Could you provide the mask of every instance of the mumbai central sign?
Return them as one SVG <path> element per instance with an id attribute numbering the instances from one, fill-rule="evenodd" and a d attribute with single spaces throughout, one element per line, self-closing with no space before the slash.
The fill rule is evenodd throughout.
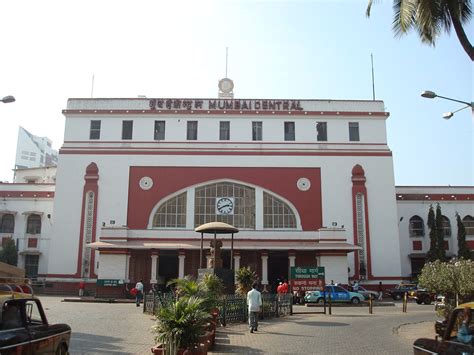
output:
<path id="1" fill-rule="evenodd" d="M 304 291 L 323 290 L 325 283 L 325 271 L 324 267 L 290 267 L 291 282 L 291 286 L 293 291 Z"/>
<path id="2" fill-rule="evenodd" d="M 226 110 L 253 111 L 257 110 L 268 111 L 303 111 L 300 100 L 265 100 L 213 99 L 149 99 L 149 106 L 151 110 Z"/>

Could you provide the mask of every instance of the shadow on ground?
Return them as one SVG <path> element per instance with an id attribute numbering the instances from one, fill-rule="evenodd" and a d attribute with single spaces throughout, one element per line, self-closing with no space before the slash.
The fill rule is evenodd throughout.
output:
<path id="1" fill-rule="evenodd" d="M 123 339 L 109 336 L 101 336 L 93 334 L 73 332 L 71 339 L 69 353 L 73 355 L 74 354 L 88 354 L 92 353 L 103 354 L 130 354 L 127 352 L 123 352 L 119 351 L 122 347 L 114 344 L 120 343 Z"/>
<path id="2" fill-rule="evenodd" d="M 345 326 L 349 326 L 351 325 L 347 323 L 331 322 L 311 321 L 298 321 L 297 324 L 304 325 L 312 326 L 327 327 L 336 327 Z"/>
<path id="3" fill-rule="evenodd" d="M 230 345 L 226 345 L 216 344 L 214 348 L 210 353 L 209 351 L 210 354 L 215 353 L 225 353 L 244 354 L 263 354 L 264 352 L 260 350 L 255 349 L 245 346 Z"/>

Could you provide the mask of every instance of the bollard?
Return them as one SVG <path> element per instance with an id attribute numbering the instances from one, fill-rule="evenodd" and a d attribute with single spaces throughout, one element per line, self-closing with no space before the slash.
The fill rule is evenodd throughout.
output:
<path id="1" fill-rule="evenodd" d="M 373 306 L 372 297 L 370 296 L 368 301 L 369 307 L 369 314 L 373 314 Z"/>
<path id="2" fill-rule="evenodd" d="M 277 296 L 279 295 L 275 296 L 274 309 L 274 315 L 275 317 L 279 317 L 279 296 Z"/>
<path id="3" fill-rule="evenodd" d="M 329 300 L 329 315 L 332 315 L 332 307 L 331 296 L 331 292 L 329 292 L 329 298 L 328 296 Z"/>
<path id="4" fill-rule="evenodd" d="M 290 316 L 294 315 L 293 314 L 293 296 L 291 296 L 291 298 L 288 297 L 290 301 Z"/>
<path id="5" fill-rule="evenodd" d="M 226 297 L 223 298 L 222 313 L 222 319 L 221 323 L 223 327 L 226 327 L 227 305 Z"/>
<path id="6" fill-rule="evenodd" d="M 407 292 L 405 292 L 403 297 L 403 301 L 402 312 L 405 313 L 407 312 Z"/>

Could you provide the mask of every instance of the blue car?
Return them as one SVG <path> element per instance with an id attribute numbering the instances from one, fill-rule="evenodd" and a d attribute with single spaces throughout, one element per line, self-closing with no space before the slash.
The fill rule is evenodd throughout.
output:
<path id="1" fill-rule="evenodd" d="M 351 292 L 339 286 L 327 285 L 325 287 L 325 291 L 308 291 L 304 298 L 306 303 L 324 303 L 325 298 L 327 303 L 329 299 L 329 293 L 331 298 L 331 302 L 349 302 L 354 304 L 358 304 L 364 300 L 364 296 L 356 292 Z"/>

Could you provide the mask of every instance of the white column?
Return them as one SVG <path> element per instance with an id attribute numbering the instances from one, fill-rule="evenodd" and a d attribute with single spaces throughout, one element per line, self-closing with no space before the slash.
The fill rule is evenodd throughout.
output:
<path id="1" fill-rule="evenodd" d="M 178 255 L 179 261 L 179 265 L 178 278 L 182 279 L 183 277 L 184 279 L 184 274 L 185 258 L 186 258 L 185 254 L 180 254 Z"/>
<path id="2" fill-rule="evenodd" d="M 234 271 L 235 273 L 234 278 L 235 284 L 237 284 L 237 280 L 236 276 L 238 269 L 239 271 L 240 265 L 240 260 L 241 256 L 239 255 L 234 255 Z"/>
<path id="3" fill-rule="evenodd" d="M 268 285 L 268 255 L 264 255 L 266 254 L 262 255 L 261 254 L 262 270 L 262 285 L 264 285 L 264 290 L 266 290 L 266 286 Z"/>
<path id="4" fill-rule="evenodd" d="M 289 265 L 290 267 L 294 267 L 295 265 L 296 256 L 295 255 L 291 255 L 287 258 L 289 258 Z"/>
<path id="5" fill-rule="evenodd" d="M 130 254 L 128 254 L 126 255 L 125 270 L 125 282 L 129 283 L 130 281 L 129 273 L 130 267 L 130 261 L 131 257 Z"/>
<path id="6" fill-rule="evenodd" d="M 258 230 L 263 230 L 263 224 L 264 226 L 263 219 L 263 189 L 256 186 L 255 191 L 255 217 L 256 221 L 255 222 L 256 224 L 255 229 Z"/>
<path id="7" fill-rule="evenodd" d="M 152 261 L 151 268 L 151 278 L 150 283 L 155 284 L 157 283 L 157 273 L 158 259 L 158 255 L 154 254 L 152 254 L 151 257 Z"/>
<path id="8" fill-rule="evenodd" d="M 211 268 L 210 263 L 211 255 L 206 255 L 206 268 Z"/>

